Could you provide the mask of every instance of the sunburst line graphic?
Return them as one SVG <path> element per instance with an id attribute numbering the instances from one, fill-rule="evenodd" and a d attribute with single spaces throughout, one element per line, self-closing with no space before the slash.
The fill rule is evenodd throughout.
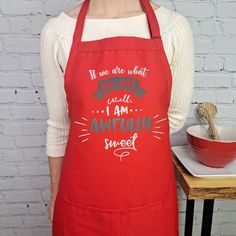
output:
<path id="1" fill-rule="evenodd" d="M 81 117 L 83 120 L 88 121 L 88 119 L 84 117 Z"/>
<path id="2" fill-rule="evenodd" d="M 155 117 L 154 115 L 154 119 L 160 115 L 158 113 Z"/>
<path id="3" fill-rule="evenodd" d="M 81 125 L 88 126 L 85 124 L 77 121 L 73 121 L 76 123 Z"/>
<path id="4" fill-rule="evenodd" d="M 88 138 L 85 139 L 80 142 L 84 142 L 90 139 Z"/>
<path id="5" fill-rule="evenodd" d="M 151 132 L 158 133 L 164 134 L 164 132 L 158 131 L 153 131 Z"/>
<path id="6" fill-rule="evenodd" d="M 165 118 L 163 118 L 163 119 L 155 121 L 155 123 L 161 122 L 162 121 L 167 119 Z"/>
<path id="7" fill-rule="evenodd" d="M 80 117 L 85 121 L 87 121 L 84 123 L 83 123 L 79 121 L 73 121 L 77 124 L 78 124 L 82 126 L 87 126 L 86 122 L 88 121 L 88 119 L 84 117 Z M 86 132 L 88 133 L 78 135 L 79 138 L 86 136 L 92 135 L 90 134 L 88 129 L 81 129 L 81 131 Z M 80 142 L 85 142 L 90 139 L 88 138 L 84 139 Z"/>
<path id="8" fill-rule="evenodd" d="M 77 136 L 80 137 L 91 135 L 90 134 L 90 133 L 85 134 L 79 135 Z"/>
<path id="9" fill-rule="evenodd" d="M 153 134 L 154 133 L 153 137 L 157 139 L 161 140 L 161 137 L 157 136 L 160 134 L 164 134 L 164 132 L 160 131 L 152 130 Z M 156 120 L 155 123 L 158 123 L 167 119 L 167 117 L 164 117 L 166 118 Z M 159 129 L 162 127 L 160 126 L 154 126 L 154 129 Z M 153 119 L 157 118 L 159 115 L 160 114 L 158 114 L 154 116 Z"/>

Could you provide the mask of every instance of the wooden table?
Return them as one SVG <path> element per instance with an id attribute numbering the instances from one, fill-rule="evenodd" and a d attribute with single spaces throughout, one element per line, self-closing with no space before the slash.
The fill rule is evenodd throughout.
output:
<path id="1" fill-rule="evenodd" d="M 185 228 L 185 236 L 192 236 L 193 221 L 194 211 L 194 206 L 195 200 L 204 200 L 203 211 L 202 225 L 201 232 L 201 236 L 210 236 L 211 234 L 212 223 L 214 204 L 214 199 L 236 199 L 236 177 L 224 177 L 210 178 L 196 177 L 190 174 L 186 168 L 182 164 L 178 159 L 173 151 L 172 152 L 173 161 L 176 178 L 183 189 L 187 197 L 186 202 Z"/>

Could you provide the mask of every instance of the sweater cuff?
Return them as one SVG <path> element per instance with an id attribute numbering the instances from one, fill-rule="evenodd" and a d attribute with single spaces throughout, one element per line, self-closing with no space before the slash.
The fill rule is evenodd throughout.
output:
<path id="1" fill-rule="evenodd" d="M 49 145 L 51 146 L 47 145 L 46 148 L 46 152 L 47 156 L 53 157 L 57 158 L 55 157 L 64 157 L 65 153 L 66 145 L 55 146 Z"/>

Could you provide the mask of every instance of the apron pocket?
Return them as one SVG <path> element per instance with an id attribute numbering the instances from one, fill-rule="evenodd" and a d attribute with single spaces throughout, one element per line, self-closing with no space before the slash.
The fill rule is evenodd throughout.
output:
<path id="1" fill-rule="evenodd" d="M 174 210 L 175 210 L 173 206 L 174 200 L 173 196 L 171 194 L 163 199 L 142 207 L 134 209 L 127 209 L 121 211 L 121 231 L 122 231 L 121 235 L 138 236 L 148 235 L 149 236 L 178 236 L 173 234 L 173 230 L 176 224 L 174 217 Z"/>
<path id="2" fill-rule="evenodd" d="M 112 236 L 119 235 L 120 211 L 118 210 L 113 210 L 97 208 L 83 205 L 74 202 L 64 197 L 64 227 L 65 235 L 68 236 Z"/>

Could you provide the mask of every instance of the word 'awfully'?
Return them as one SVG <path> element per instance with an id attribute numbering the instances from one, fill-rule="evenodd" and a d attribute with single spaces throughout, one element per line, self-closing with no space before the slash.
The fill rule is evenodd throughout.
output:
<path id="1" fill-rule="evenodd" d="M 150 131 L 152 126 L 153 118 L 151 117 L 144 117 L 142 118 L 112 118 L 107 120 L 94 118 L 92 119 L 90 127 L 90 132 L 93 132 L 97 134 L 100 132 L 111 131 L 115 132 L 119 131 L 124 132 L 128 131 L 133 132 L 139 132 L 143 130 L 145 130 Z"/>

